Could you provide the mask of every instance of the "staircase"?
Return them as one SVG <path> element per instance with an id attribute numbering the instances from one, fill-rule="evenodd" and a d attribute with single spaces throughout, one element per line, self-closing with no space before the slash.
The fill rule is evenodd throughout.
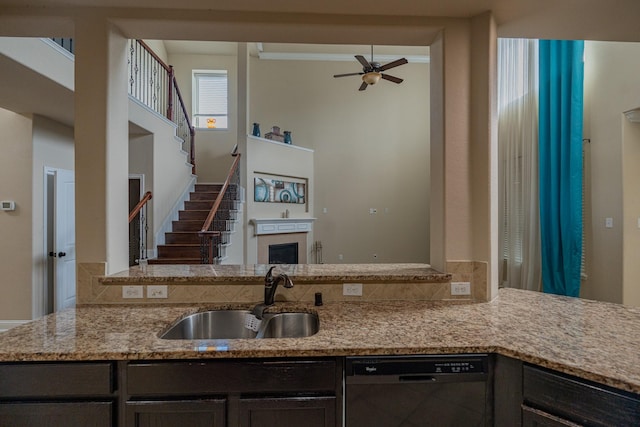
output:
<path id="1" fill-rule="evenodd" d="M 165 244 L 157 246 L 157 258 L 148 260 L 148 264 L 201 264 L 201 249 L 199 233 L 207 216 L 221 189 L 222 184 L 195 184 L 195 191 L 190 193 L 190 198 L 185 203 L 184 210 L 179 211 L 178 220 L 172 222 L 172 231 L 165 233 Z M 220 236 L 215 236 L 213 240 L 215 263 L 218 264 L 224 261 L 231 234 L 235 229 L 235 223 L 241 207 L 240 193 L 234 184 L 227 189 L 214 220 L 214 230 L 220 232 Z"/>

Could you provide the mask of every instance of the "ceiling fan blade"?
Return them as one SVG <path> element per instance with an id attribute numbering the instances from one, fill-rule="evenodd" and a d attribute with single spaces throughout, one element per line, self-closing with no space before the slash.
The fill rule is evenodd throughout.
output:
<path id="1" fill-rule="evenodd" d="M 360 73 L 353 73 L 339 74 L 332 76 L 336 78 L 339 77 L 352 76 L 357 75 L 361 75 L 365 74 L 362 72 L 358 72 Z"/>
<path id="2" fill-rule="evenodd" d="M 365 82 L 363 82 L 360 87 L 359 90 L 359 91 L 363 91 L 367 88 L 368 84 Z"/>
<path id="3" fill-rule="evenodd" d="M 383 74 L 381 74 L 382 79 L 384 79 L 398 84 L 404 81 L 402 79 L 394 76 Z"/>
<path id="4" fill-rule="evenodd" d="M 405 58 L 401 58 L 401 59 L 396 60 L 381 66 L 378 70 L 383 71 L 408 63 L 408 62 Z"/>
<path id="5" fill-rule="evenodd" d="M 369 62 L 361 55 L 355 55 L 355 57 L 365 69 L 370 68 L 371 68 L 371 66 Z"/>

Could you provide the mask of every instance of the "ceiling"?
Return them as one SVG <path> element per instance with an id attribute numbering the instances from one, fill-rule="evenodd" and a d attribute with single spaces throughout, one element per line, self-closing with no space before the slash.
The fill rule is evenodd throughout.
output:
<path id="1" fill-rule="evenodd" d="M 146 33 L 140 38 L 173 39 L 177 37 L 153 37 L 152 33 L 160 34 L 167 23 L 181 21 L 186 24 L 180 28 L 187 39 L 199 23 L 217 21 L 220 27 L 237 19 L 249 23 L 280 22 L 306 24 L 324 22 L 366 25 L 368 21 L 382 22 L 387 20 L 399 29 L 405 21 L 409 26 L 418 19 L 451 17 L 466 18 L 491 11 L 497 23 L 499 37 L 520 37 L 599 40 L 640 41 L 637 22 L 640 15 L 640 1 L 636 0 L 412 0 L 397 0 L 392 2 L 385 0 L 325 0 L 318 2 L 307 2 L 296 0 L 221 0 L 182 0 L 178 3 L 173 0 L 0 0 L 0 16 L 26 13 L 35 16 L 57 15 L 60 19 L 55 25 L 64 26 L 65 9 L 74 16 L 93 13 L 99 8 L 109 9 L 111 16 L 119 18 Z M 0 34 L 25 31 L 26 22 L 13 26 L 0 21 Z M 269 35 L 273 41 L 285 39 L 292 34 L 280 33 L 275 28 Z M 203 31 L 192 40 L 224 40 L 218 37 L 212 39 L 204 36 L 207 32 Z M 331 38 L 331 31 L 324 33 L 325 38 Z M 150 17 L 154 22 L 146 21 Z"/>

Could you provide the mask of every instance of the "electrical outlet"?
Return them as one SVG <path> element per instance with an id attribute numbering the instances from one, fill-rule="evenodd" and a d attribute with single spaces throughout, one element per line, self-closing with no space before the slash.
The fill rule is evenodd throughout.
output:
<path id="1" fill-rule="evenodd" d="M 471 295 L 471 287 L 470 282 L 451 282 L 451 295 Z"/>
<path id="2" fill-rule="evenodd" d="M 166 298 L 168 297 L 167 292 L 167 285 L 148 285 L 147 288 L 147 298 Z"/>
<path id="3" fill-rule="evenodd" d="M 143 298 L 143 286 L 123 286 L 122 289 L 122 298 L 128 299 L 131 298 Z"/>
<path id="4" fill-rule="evenodd" d="M 343 254 L 339 254 L 338 256 L 338 260 L 343 260 L 344 256 L 343 258 Z"/>
<path id="5" fill-rule="evenodd" d="M 369 211 L 369 213 L 373 215 L 373 214 L 377 214 L 377 209 L 375 208 L 370 208 Z"/>
<path id="6" fill-rule="evenodd" d="M 362 296 L 362 284 L 360 283 L 344 283 L 343 286 L 343 295 L 346 296 Z"/>

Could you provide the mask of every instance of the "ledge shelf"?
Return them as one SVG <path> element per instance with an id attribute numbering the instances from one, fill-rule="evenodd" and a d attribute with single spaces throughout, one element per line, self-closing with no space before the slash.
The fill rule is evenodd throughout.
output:
<path id="1" fill-rule="evenodd" d="M 262 219 L 251 219 L 250 221 L 254 226 L 254 235 L 276 234 L 295 233 L 306 233 L 311 231 L 314 219 L 316 218 L 266 218 Z"/>

